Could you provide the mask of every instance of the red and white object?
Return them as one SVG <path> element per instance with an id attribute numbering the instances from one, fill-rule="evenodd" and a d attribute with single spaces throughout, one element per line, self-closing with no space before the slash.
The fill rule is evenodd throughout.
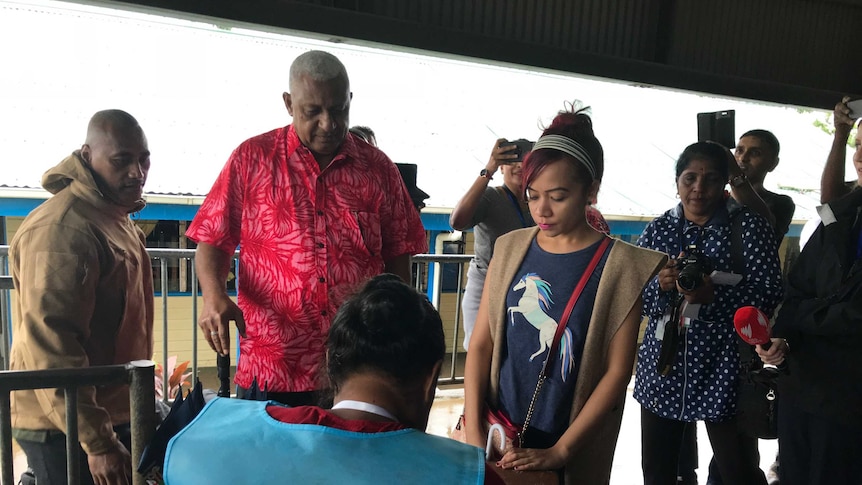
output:
<path id="1" fill-rule="evenodd" d="M 760 345 L 767 351 L 771 344 L 770 335 L 769 318 L 759 309 L 753 306 L 742 306 L 734 313 L 734 326 L 738 335 L 747 343 L 751 345 Z"/>

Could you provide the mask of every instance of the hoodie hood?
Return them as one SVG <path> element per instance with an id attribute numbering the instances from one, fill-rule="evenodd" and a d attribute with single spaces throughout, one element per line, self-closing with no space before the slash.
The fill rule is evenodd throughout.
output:
<path id="1" fill-rule="evenodd" d="M 41 182 L 44 189 L 55 195 L 63 190 L 71 187 L 74 194 L 100 207 L 104 207 L 122 211 L 123 215 L 139 211 L 145 207 L 145 202 L 142 198 L 132 207 L 122 206 L 104 196 L 97 184 L 91 169 L 86 164 L 80 156 L 80 151 L 75 151 L 57 165 L 44 173 Z"/>

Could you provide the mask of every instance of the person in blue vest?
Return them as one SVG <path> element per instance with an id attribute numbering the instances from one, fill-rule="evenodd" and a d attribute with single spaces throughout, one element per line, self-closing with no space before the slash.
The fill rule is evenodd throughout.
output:
<path id="1" fill-rule="evenodd" d="M 326 375 L 335 394 L 331 410 L 313 406 L 287 407 L 265 402 L 218 398 L 210 402 L 191 424 L 178 433 L 168 444 L 163 475 L 167 485 L 200 484 L 270 483 L 290 477 L 291 483 L 352 483 L 469 484 L 502 483 L 490 468 L 486 469 L 483 450 L 448 438 L 424 434 L 446 348 L 441 318 L 428 299 L 392 274 L 375 276 L 339 308 L 329 333 L 326 351 Z"/>

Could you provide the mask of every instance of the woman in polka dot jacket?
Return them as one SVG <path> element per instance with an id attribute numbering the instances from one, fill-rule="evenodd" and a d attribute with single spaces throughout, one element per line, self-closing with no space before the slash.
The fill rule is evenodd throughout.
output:
<path id="1" fill-rule="evenodd" d="M 705 421 L 715 457 L 725 483 L 744 484 L 765 484 L 765 478 L 757 463 L 756 440 L 741 433 L 735 423 L 737 377 L 740 371 L 737 339 L 733 325 L 733 314 L 740 306 L 753 305 L 770 315 L 782 296 L 780 265 L 772 230 L 766 219 L 735 202 L 725 191 L 732 158 L 727 150 L 715 143 L 699 142 L 685 148 L 676 165 L 676 183 L 680 203 L 650 223 L 639 238 L 638 245 L 664 252 L 672 258 L 682 254 L 699 253 L 706 256 L 715 270 L 734 273 L 731 251 L 731 227 L 741 228 L 741 254 L 744 264 L 742 280 L 735 285 L 722 285 L 705 276 L 696 289 L 687 292 L 677 285 L 678 259 L 671 259 L 643 292 L 644 314 L 649 320 L 638 355 L 634 396 L 642 407 L 642 464 L 645 485 L 676 483 L 678 456 L 685 422 Z M 659 372 L 658 365 L 665 325 L 678 325 L 669 319 L 678 295 L 682 296 L 691 318 L 682 318 L 683 329 L 665 375 Z"/>

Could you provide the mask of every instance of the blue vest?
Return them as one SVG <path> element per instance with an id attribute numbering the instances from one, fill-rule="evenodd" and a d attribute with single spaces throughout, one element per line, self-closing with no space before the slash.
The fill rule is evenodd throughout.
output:
<path id="1" fill-rule="evenodd" d="M 163 472 L 166 485 L 295 483 L 304 485 L 349 483 L 354 484 L 406 483 L 413 484 L 484 484 L 484 455 L 481 449 L 446 438 L 431 435 L 412 429 L 375 433 L 351 432 L 318 425 L 282 423 L 272 418 L 266 411 L 267 402 L 220 398 L 210 401 L 194 420 L 169 441 Z"/>

